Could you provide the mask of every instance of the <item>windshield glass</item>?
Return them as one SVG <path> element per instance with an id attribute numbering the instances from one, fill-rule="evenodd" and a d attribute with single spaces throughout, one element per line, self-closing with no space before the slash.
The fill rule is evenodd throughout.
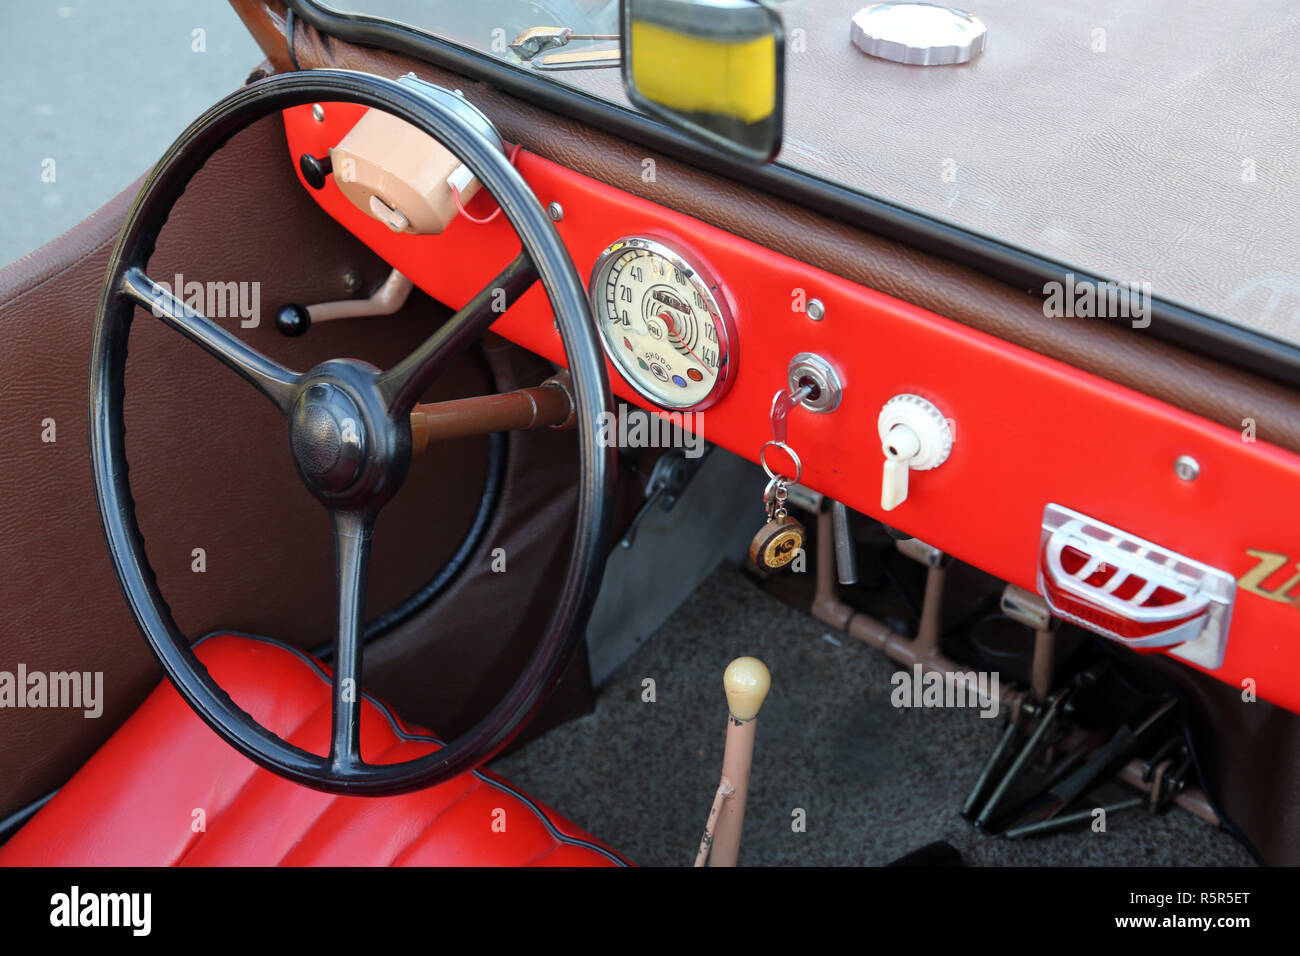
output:
<path id="1" fill-rule="evenodd" d="M 982 0 L 966 9 L 987 24 L 987 48 L 967 64 L 923 67 L 867 56 L 850 41 L 850 22 L 864 0 L 775 0 L 786 29 L 785 141 L 777 162 L 1203 311 L 1300 345 L 1300 91 L 1293 74 L 1300 24 L 1293 0 L 1251 0 L 1230 4 L 1110 0 L 1066 6 L 1031 0 Z M 563 26 L 581 34 L 616 34 L 618 0 L 315 0 L 324 7 L 399 22 L 630 109 L 617 68 L 544 71 L 516 56 L 508 44 L 529 26 Z M 617 47 L 616 40 L 573 40 L 562 51 Z M 1078 305 L 1067 288 L 1056 300 L 1066 315 Z"/>

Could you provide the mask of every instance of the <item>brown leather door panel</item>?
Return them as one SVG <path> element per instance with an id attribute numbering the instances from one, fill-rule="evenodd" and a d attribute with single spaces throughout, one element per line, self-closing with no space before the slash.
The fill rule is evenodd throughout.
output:
<path id="1" fill-rule="evenodd" d="M 87 379 L 92 325 L 107 259 L 139 182 L 75 229 L 0 273 L 0 314 L 4 375 L 0 398 L 4 496 L 0 497 L 0 671 L 103 671 L 103 715 L 92 720 L 76 709 L 0 708 L 0 817 L 58 785 L 109 735 L 159 680 L 159 672 L 126 607 L 113 572 L 94 502 L 87 439 Z M 333 559 L 328 518 L 293 472 L 283 425 L 264 398 L 206 354 L 137 309 L 127 373 L 127 450 L 142 529 L 159 582 L 180 626 L 193 638 L 216 628 L 256 631 L 306 647 L 332 637 Z M 302 191 L 285 159 L 283 125 L 274 116 L 241 133 L 201 170 L 169 220 L 148 269 L 159 280 L 260 282 L 260 326 L 241 330 L 237 317 L 222 321 L 247 341 L 299 371 L 334 356 L 356 356 L 384 366 L 400 358 L 433 330 L 447 311 L 418 292 L 396 316 L 330 322 L 293 341 L 276 333 L 272 319 L 279 304 L 344 298 L 343 274 L 356 269 L 366 290 L 387 275 L 387 266 L 321 212 Z M 482 497 L 487 439 L 478 436 L 441 444 L 414 464 L 403 489 L 378 523 L 369 594 L 371 615 L 396 604 L 429 580 L 458 546 Z M 496 388 L 482 353 L 472 351 L 432 388 L 426 401 L 489 392 Z M 203 548 L 205 571 L 193 571 L 195 548 Z M 56 441 L 41 440 L 51 418 Z"/>

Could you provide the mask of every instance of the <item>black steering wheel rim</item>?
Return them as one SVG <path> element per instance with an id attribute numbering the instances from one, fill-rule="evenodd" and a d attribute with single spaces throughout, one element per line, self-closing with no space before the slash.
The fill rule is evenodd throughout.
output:
<path id="1" fill-rule="evenodd" d="M 244 87 L 209 109 L 182 134 L 153 169 L 131 209 L 112 255 L 95 321 L 89 389 L 91 454 L 96 498 L 118 580 L 135 619 L 171 682 L 192 709 L 228 743 L 269 771 L 315 789 L 350 795 L 387 795 L 429 787 L 478 766 L 503 749 L 535 713 L 562 674 L 583 636 L 608 551 L 614 452 L 599 439 L 599 417 L 611 407 L 604 362 L 581 281 L 553 224 L 519 173 L 489 141 L 441 103 L 404 84 L 361 72 L 322 70 L 275 76 Z M 192 177 L 215 151 L 249 124 L 281 110 L 310 103 L 342 101 L 382 109 L 418 127 L 453 151 L 495 198 L 523 244 L 520 257 L 497 278 L 516 285 L 514 298 L 540 278 L 554 311 L 571 372 L 581 454 L 576 525 L 566 574 L 543 637 L 506 696 L 473 728 L 434 753 L 396 764 L 366 764 L 342 752 L 323 757 L 290 744 L 246 714 L 212 678 L 174 622 L 146 556 L 130 490 L 124 442 L 124 384 L 128 338 L 135 309 L 143 304 L 141 284 L 158 235 Z M 408 359 L 384 373 L 349 359 L 325 364 L 299 376 L 293 385 L 257 379 L 258 368 L 236 367 L 213 343 L 182 332 L 258 386 L 288 417 L 310 384 L 355 388 L 357 401 L 414 402 L 415 374 L 387 380 L 440 335 L 436 333 Z M 369 502 L 336 504 L 331 491 L 313 488 L 334 516 L 336 549 L 351 535 L 369 535 L 369 522 L 400 484 L 409 458 L 409 429 L 399 406 L 392 416 L 398 430 L 375 437 L 373 444 L 388 447 L 389 466 Z M 346 586 L 339 583 L 340 621 L 347 610 Z M 336 577 L 343 583 L 347 574 L 341 549 Z M 361 595 L 369 545 L 361 553 Z M 531 281 L 517 268 L 522 261 L 533 270 Z M 360 687 L 356 686 L 355 720 L 359 723 Z M 443 342 L 454 355 L 465 343 Z M 360 650 L 356 652 L 356 684 L 360 683 Z M 166 321 L 178 329 L 189 315 Z M 336 718 L 335 741 L 343 738 Z"/>

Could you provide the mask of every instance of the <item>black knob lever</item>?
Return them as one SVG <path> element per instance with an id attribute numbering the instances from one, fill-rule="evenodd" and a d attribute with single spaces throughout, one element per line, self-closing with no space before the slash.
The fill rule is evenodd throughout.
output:
<path id="1" fill-rule="evenodd" d="M 278 331 L 289 337 L 296 337 L 305 333 L 311 325 L 311 319 L 308 309 L 299 303 L 288 303 L 278 310 L 275 317 L 275 324 Z"/>
<path id="2" fill-rule="evenodd" d="M 326 177 L 332 173 L 332 158 L 327 154 L 321 159 L 304 152 L 299 161 L 300 169 L 305 180 L 314 189 L 320 190 L 325 185 Z"/>

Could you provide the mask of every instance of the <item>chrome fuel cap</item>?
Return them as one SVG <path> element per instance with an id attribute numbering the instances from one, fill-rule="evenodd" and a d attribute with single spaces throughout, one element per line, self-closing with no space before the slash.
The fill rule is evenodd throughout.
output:
<path id="1" fill-rule="evenodd" d="M 869 55 L 909 65 L 948 65 L 968 62 L 985 49 L 987 28 L 979 18 L 958 9 L 936 4 L 917 2 L 886 2 L 863 8 L 852 17 L 850 34 L 853 44 Z"/>

